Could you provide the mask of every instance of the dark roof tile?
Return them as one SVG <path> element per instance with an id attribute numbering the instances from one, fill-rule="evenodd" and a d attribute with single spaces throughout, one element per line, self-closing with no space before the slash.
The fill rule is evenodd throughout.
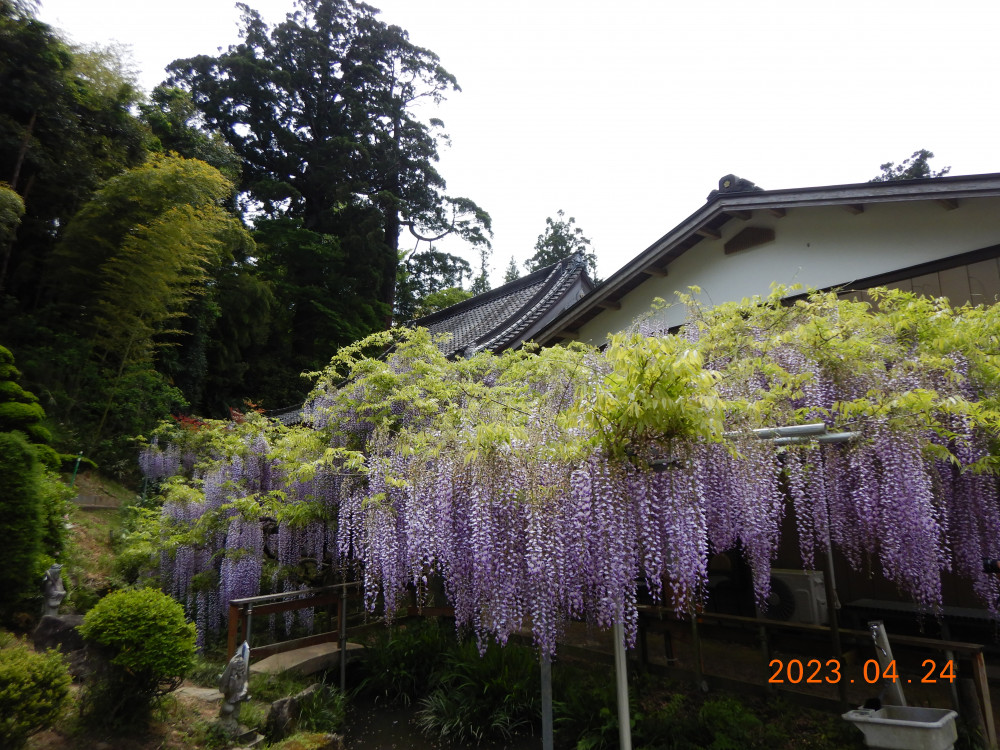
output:
<path id="1" fill-rule="evenodd" d="M 500 351 L 516 343 L 528 329 L 561 301 L 577 279 L 586 274 L 585 262 L 581 256 L 575 255 L 492 290 L 411 322 L 407 325 L 426 327 L 434 335 L 450 335 L 440 345 L 447 356 L 470 354 L 483 350 Z M 588 291 L 593 286 L 587 278 Z"/>

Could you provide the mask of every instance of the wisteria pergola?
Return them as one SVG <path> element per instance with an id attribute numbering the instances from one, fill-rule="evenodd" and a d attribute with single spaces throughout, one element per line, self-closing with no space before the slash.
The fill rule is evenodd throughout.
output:
<path id="1" fill-rule="evenodd" d="M 954 571 L 967 577 L 987 608 L 995 605 L 998 581 L 983 572 L 982 558 L 1000 556 L 997 460 L 1000 311 L 995 307 L 951 309 L 946 302 L 893 292 L 876 293 L 877 307 L 823 293 L 787 305 L 780 289 L 771 296 L 707 309 L 692 305 L 687 325 L 676 334 L 660 330 L 655 312 L 600 351 L 575 346 L 446 360 L 424 331 L 394 330 L 342 350 L 319 376 L 302 426 L 287 428 L 254 414 L 239 422 L 164 426 L 140 458 L 147 476 L 162 482 L 163 511 L 136 540 L 156 538 L 160 584 L 184 603 L 203 637 L 221 629 L 230 599 L 299 588 L 305 575 L 363 576 L 367 605 L 392 615 L 410 594 L 425 603 L 439 582 L 461 628 L 503 643 L 514 631 L 529 630 L 543 657 L 553 655 L 567 621 L 584 620 L 605 628 L 620 624 L 627 644 L 635 640 L 639 583 L 683 615 L 704 602 L 709 554 L 739 546 L 749 561 L 758 602 L 766 601 L 784 514 L 794 514 L 803 566 L 809 569 L 832 543 L 854 567 L 873 566 L 928 612 L 942 606 L 941 572 Z M 754 438 L 754 428 L 816 422 L 859 437 L 847 443 L 779 444 Z"/>

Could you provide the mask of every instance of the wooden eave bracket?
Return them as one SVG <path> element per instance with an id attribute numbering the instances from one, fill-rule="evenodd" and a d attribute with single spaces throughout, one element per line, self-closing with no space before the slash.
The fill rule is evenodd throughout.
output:
<path id="1" fill-rule="evenodd" d="M 724 248 L 725 255 L 749 249 L 774 241 L 775 237 L 775 229 L 768 227 L 758 227 L 750 226 L 744 228 L 725 243 Z"/>
<path id="2" fill-rule="evenodd" d="M 721 233 L 717 230 L 711 228 L 706 225 L 695 230 L 695 234 L 696 234 L 704 238 L 713 239 L 721 239 Z"/>
<path id="3" fill-rule="evenodd" d="M 752 211 L 748 210 L 728 210 L 725 212 L 728 216 L 744 221 L 748 221 L 752 216 Z"/>
<path id="4" fill-rule="evenodd" d="M 621 310 L 621 303 L 617 301 L 609 300 L 603 300 L 598 303 L 598 307 L 607 310 Z"/>
<path id="5" fill-rule="evenodd" d="M 768 208 L 767 211 L 773 216 L 777 218 L 784 218 L 787 214 L 787 208 L 775 207 L 773 208 Z"/>
<path id="6" fill-rule="evenodd" d="M 656 266 L 652 266 L 647 268 L 642 269 L 642 273 L 646 274 L 647 276 L 661 278 L 665 277 L 669 274 L 666 268 Z"/>
<path id="7" fill-rule="evenodd" d="M 957 209 L 959 206 L 958 200 L 949 198 L 937 198 L 937 203 L 942 206 L 945 210 L 950 211 Z"/>
<path id="8" fill-rule="evenodd" d="M 844 209 L 850 213 L 856 215 L 860 214 L 864 212 L 864 204 L 844 204 Z"/>

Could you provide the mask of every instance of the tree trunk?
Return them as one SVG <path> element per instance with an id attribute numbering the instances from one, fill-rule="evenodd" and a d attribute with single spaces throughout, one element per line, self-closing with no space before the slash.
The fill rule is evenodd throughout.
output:
<path id="1" fill-rule="evenodd" d="M 401 225 L 399 199 L 401 190 L 399 169 L 400 159 L 400 137 L 402 114 L 398 109 L 394 118 L 392 136 L 393 159 L 391 161 L 394 170 L 387 180 L 387 191 L 392 197 L 382 201 L 382 209 L 384 217 L 385 234 L 384 241 L 386 249 L 382 264 L 382 278 L 380 300 L 389 307 L 385 323 L 387 328 L 392 326 L 396 289 L 396 277 L 399 260 L 399 238 Z"/>
<path id="2" fill-rule="evenodd" d="M 384 242 L 385 248 L 381 266 L 382 279 L 380 295 L 380 300 L 388 306 L 388 312 L 385 319 L 385 324 L 387 328 L 392 326 L 396 289 L 396 277 L 398 265 L 398 249 L 400 226 L 400 221 L 398 209 L 395 205 L 384 205 L 383 210 L 385 214 L 385 235 Z"/>
<path id="3" fill-rule="evenodd" d="M 5 282 L 9 259 L 11 253 L 13 242 L 4 243 L 2 264 L 0 262 L 0 293 L 3 292 Z"/>
<path id="4" fill-rule="evenodd" d="M 25 134 L 20 147 L 18 153 L 10 183 L 11 189 L 16 190 L 20 175 L 20 173 L 30 142 L 37 116 L 37 111 L 33 111 L 30 118 Z"/>

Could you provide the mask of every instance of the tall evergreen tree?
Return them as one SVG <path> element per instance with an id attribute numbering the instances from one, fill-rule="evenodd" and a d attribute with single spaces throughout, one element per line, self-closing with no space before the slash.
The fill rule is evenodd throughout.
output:
<path id="1" fill-rule="evenodd" d="M 302 221 L 302 229 L 362 244 L 377 282 L 368 292 L 383 308 L 383 321 L 388 321 L 395 298 L 400 233 L 404 229 L 429 240 L 453 232 L 478 245 L 488 246 L 489 216 L 470 200 L 445 195 L 445 182 L 435 167 L 442 124 L 437 119 L 425 123 L 416 118 L 415 105 L 420 100 L 438 101 L 458 87 L 454 77 L 443 68 L 435 54 L 411 43 L 405 30 L 380 22 L 375 9 L 355 0 L 298 0 L 297 9 L 275 28 L 267 26 L 256 11 L 242 4 L 242 42 L 216 57 L 202 56 L 173 62 L 168 83 L 190 92 L 208 127 L 220 131 L 244 162 L 242 188 L 266 217 L 287 216 Z M 377 231 L 373 232 L 369 221 L 358 221 L 359 212 L 376 218 Z"/>
<path id="2" fill-rule="evenodd" d="M 567 219 L 562 208 L 557 213 L 557 218 L 547 217 L 545 231 L 536 239 L 535 252 L 524 264 L 527 271 L 532 272 L 553 264 L 576 253 L 583 253 L 591 277 L 596 283 L 596 257 L 591 248 L 591 241 L 583 233 L 582 229 L 575 225 L 575 218 L 571 216 Z"/>
<path id="3" fill-rule="evenodd" d="M 489 278 L 489 254 L 485 248 L 480 248 L 480 274 L 474 279 L 470 289 L 473 295 L 483 294 L 491 289 Z"/>
<path id="4" fill-rule="evenodd" d="M 920 149 L 897 165 L 893 162 L 887 162 L 880 165 L 881 173 L 868 182 L 882 182 L 942 177 L 950 173 L 951 167 L 945 167 L 936 171 L 932 171 L 928 160 L 934 157 L 934 153 L 924 149 Z"/>
<path id="5" fill-rule="evenodd" d="M 258 278 L 268 283 L 276 301 L 269 336 L 252 358 L 247 378 L 251 394 L 267 408 L 276 408 L 300 402 L 310 388 L 309 382 L 299 376 L 303 371 L 315 371 L 328 363 L 336 345 L 353 341 L 382 326 L 384 308 L 369 293 L 377 284 L 377 272 L 367 263 L 369 246 L 357 232 L 341 237 L 305 229 L 301 220 L 287 217 L 259 221 L 255 235 L 257 246 L 256 274 Z M 363 231 L 365 220 L 370 231 L 376 231 L 373 217 L 366 212 L 358 212 L 358 228 Z"/>
<path id="6" fill-rule="evenodd" d="M 431 312 L 430 307 L 438 309 L 455 303 L 468 296 L 463 289 L 464 280 L 472 278 L 472 270 L 470 264 L 460 257 L 431 248 L 427 250 L 410 254 L 400 266 L 396 298 L 396 316 L 398 320 L 408 320 Z"/>
<path id="7" fill-rule="evenodd" d="M 219 170 L 229 180 L 237 184 L 241 175 L 242 163 L 235 151 L 218 133 L 207 130 L 201 123 L 201 116 L 188 91 L 165 86 L 158 86 L 153 90 L 148 103 L 140 105 L 141 117 L 149 127 L 154 139 L 153 146 L 167 153 L 174 152 L 186 158 L 202 160 Z"/>
<path id="8" fill-rule="evenodd" d="M 504 281 L 505 283 L 509 283 L 521 277 L 514 256 L 512 256 L 505 272 Z"/>

